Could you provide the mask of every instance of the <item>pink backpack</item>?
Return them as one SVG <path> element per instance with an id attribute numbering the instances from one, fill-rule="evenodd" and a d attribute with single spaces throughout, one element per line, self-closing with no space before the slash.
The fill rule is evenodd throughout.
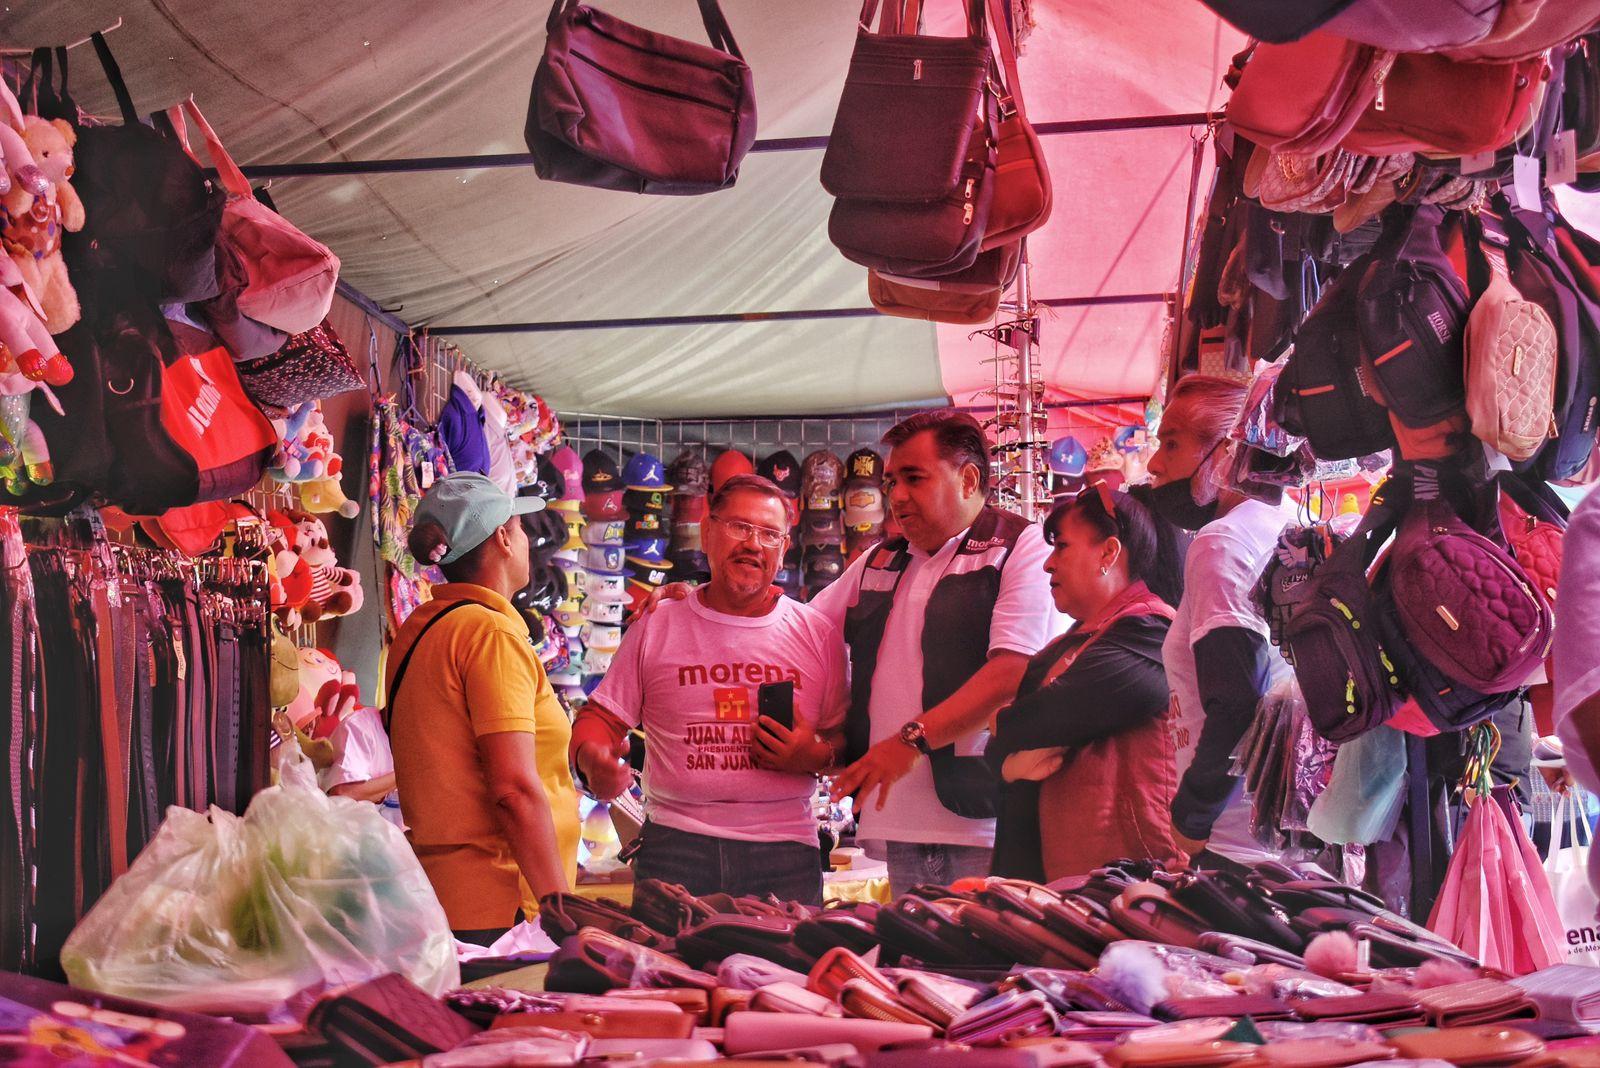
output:
<path id="1" fill-rule="evenodd" d="M 331 250 L 255 199 L 248 182 L 192 99 L 166 112 L 185 150 L 189 152 L 184 117 L 191 119 L 202 133 L 221 184 L 228 194 L 218 240 L 232 245 L 248 277 L 237 297 L 237 310 L 255 321 L 292 335 L 308 331 L 320 324 L 330 310 L 341 263 Z"/>

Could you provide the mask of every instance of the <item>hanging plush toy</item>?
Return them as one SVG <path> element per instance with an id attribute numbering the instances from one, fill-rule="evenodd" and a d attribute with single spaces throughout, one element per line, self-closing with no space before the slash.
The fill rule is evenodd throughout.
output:
<path id="1" fill-rule="evenodd" d="M 13 394 L 27 391 L 38 380 L 61 386 L 72 379 L 71 367 L 54 343 L 45 324 L 45 314 L 38 297 L 11 256 L 0 257 L 0 349 L 0 393 Z M 0 181 L 0 199 L 17 192 L 54 203 L 55 189 L 50 177 L 36 162 L 21 133 L 26 125 L 16 100 L 8 88 L 0 83 Z M 0 222 L 0 229 L 8 253 L 13 245 L 9 233 L 12 221 L 8 211 Z M 24 380 L 17 382 L 15 372 L 20 371 Z M 57 226 L 57 246 L 59 250 L 59 230 Z"/>
<path id="2" fill-rule="evenodd" d="M 80 316 L 79 300 L 69 278 L 62 252 L 62 233 L 81 231 L 85 221 L 84 206 L 69 181 L 74 169 L 73 147 L 77 133 L 63 120 L 50 121 L 27 115 L 21 135 L 35 162 L 49 179 L 53 187 L 47 194 L 37 194 L 18 184 L 0 200 L 5 215 L 0 236 L 8 255 L 17 263 L 24 280 L 39 300 L 49 332 L 58 336 L 76 323 Z"/>
<path id="3" fill-rule="evenodd" d="M 345 496 L 338 475 L 343 462 L 336 462 L 334 471 L 324 478 L 301 482 L 299 486 L 302 509 L 313 514 L 337 514 L 346 519 L 356 518 L 359 514 L 359 505 Z M 340 461 L 336 455 L 335 461 Z"/>
<path id="4" fill-rule="evenodd" d="M 347 615 L 359 610 L 365 602 L 358 571 L 339 566 L 336 555 L 331 547 L 326 528 L 319 516 L 293 509 L 286 514 L 295 526 L 294 544 L 300 558 L 310 566 L 313 582 L 311 594 L 301 613 L 302 621 L 309 623 L 331 617 Z"/>
<path id="5" fill-rule="evenodd" d="M 267 543 L 272 556 L 269 571 L 269 592 L 271 608 L 284 628 L 292 630 L 301 625 L 303 612 L 311 598 L 314 582 L 312 567 L 298 550 L 299 535 L 296 523 L 285 513 L 274 510 L 268 512 Z"/>
<path id="6" fill-rule="evenodd" d="M 292 483 L 300 481 L 310 458 L 310 451 L 302 434 L 315 409 L 313 401 L 291 408 L 285 417 L 270 420 L 279 439 L 274 457 L 268 469 L 268 475 L 279 482 Z"/>

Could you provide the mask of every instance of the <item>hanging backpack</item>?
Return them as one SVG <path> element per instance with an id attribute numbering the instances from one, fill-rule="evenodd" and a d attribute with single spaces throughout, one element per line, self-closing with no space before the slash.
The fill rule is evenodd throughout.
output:
<path id="1" fill-rule="evenodd" d="M 1342 11 L 1352 6 L 1352 0 L 1311 0 L 1290 4 L 1277 0 L 1204 0 L 1206 5 L 1231 24 L 1251 37 L 1264 42 L 1281 43 L 1295 41 L 1323 26 Z"/>
<path id="2" fill-rule="evenodd" d="M 1254 49 L 1228 102 L 1227 121 L 1240 135 L 1264 148 L 1295 155 L 1318 156 L 1337 147 L 1375 99 L 1396 54 L 1319 31 L 1289 44 L 1261 44 Z"/>
<path id="3" fill-rule="evenodd" d="M 1435 206 L 1396 205 L 1385 211 L 1385 231 L 1360 287 L 1357 316 L 1361 346 L 1370 359 L 1390 411 L 1409 426 L 1424 427 L 1437 424 L 1465 410 L 1462 339 L 1467 317 L 1468 293 L 1445 256 L 1438 236 L 1444 213 Z"/>
<path id="4" fill-rule="evenodd" d="M 1439 49 L 1469 45 L 1484 38 L 1493 28 L 1504 0 L 1356 0 L 1325 23 L 1323 28 L 1330 33 L 1366 44 L 1402 53 L 1430 52 Z"/>
<path id="5" fill-rule="evenodd" d="M 1594 450 L 1600 406 L 1600 245 L 1558 216 L 1554 223 L 1540 210 L 1516 210 L 1506 221 L 1523 231 L 1530 248 L 1566 293 L 1576 313 L 1578 343 L 1575 351 L 1566 354 L 1559 372 L 1555 412 L 1557 434 L 1540 456 L 1537 469 L 1549 482 L 1570 479 L 1585 468 Z"/>
<path id="6" fill-rule="evenodd" d="M 1314 729 L 1328 741 L 1345 742 L 1381 725 L 1393 715 L 1401 703 L 1399 673 L 1377 630 L 1365 566 L 1394 527 L 1394 515 L 1384 499 L 1384 487 L 1380 487 L 1358 529 L 1310 576 L 1304 598 L 1282 633 Z"/>
<path id="7" fill-rule="evenodd" d="M 277 435 L 271 423 L 245 394 L 230 354 L 213 335 L 185 322 L 168 322 L 171 344 L 166 352 L 162 378 L 161 420 L 169 435 L 195 461 L 196 485 L 193 503 L 220 500 L 252 490 L 260 481 L 277 445 Z"/>
<path id="8" fill-rule="evenodd" d="M 1549 651 L 1554 626 L 1551 607 L 1512 558 L 1494 542 L 1470 528 L 1428 484 L 1427 476 L 1420 472 L 1417 496 L 1399 527 L 1390 560 L 1390 582 L 1402 632 L 1417 652 L 1448 678 L 1487 694 L 1511 690 L 1524 684 Z"/>
<path id="9" fill-rule="evenodd" d="M 101 34 L 93 34 L 92 38 L 121 110 L 124 124 L 82 127 L 74 148 L 75 170 L 72 181 L 83 203 L 86 221 L 82 230 L 63 234 L 63 254 L 76 289 L 79 275 L 89 270 L 126 269 L 122 280 L 139 285 L 133 289 L 119 285 L 118 290 L 152 302 L 175 303 L 206 299 L 217 293 L 217 272 L 214 249 L 223 206 L 222 197 L 212 191 L 199 167 L 175 144 L 141 123 L 118 67 Z M 87 316 L 89 300 L 79 291 Z"/>
<path id="10" fill-rule="evenodd" d="M 874 307 L 881 313 L 898 317 L 960 325 L 975 325 L 989 322 L 997 313 L 1003 288 L 996 286 L 977 292 L 941 288 L 937 282 L 892 277 L 868 270 L 868 295 Z"/>
<path id="11" fill-rule="evenodd" d="M 1359 340 L 1349 325 L 1354 319 L 1360 280 L 1371 261 L 1364 257 L 1347 266 L 1322 295 L 1295 335 L 1294 348 L 1274 389 L 1274 413 L 1280 425 L 1291 434 L 1307 438 L 1315 455 L 1326 460 L 1354 458 L 1382 451 L 1393 446 L 1393 437 L 1386 411 L 1376 400 L 1361 365 Z"/>
<path id="12" fill-rule="evenodd" d="M 1445 52 L 1451 58 L 1474 62 L 1501 62 L 1531 59 L 1600 26 L 1600 0 L 1505 0 L 1490 32 L 1477 42 Z"/>
<path id="13" fill-rule="evenodd" d="M 999 116 L 995 194 L 981 248 L 987 251 L 1017 243 L 1021 238 L 1043 226 L 1050 216 L 1053 200 L 1053 186 L 1041 141 L 1027 118 L 1013 35 L 999 0 L 986 0 L 989 19 L 999 46 L 1000 70 L 1005 79 L 997 102 Z"/>
<path id="14" fill-rule="evenodd" d="M 829 237 L 846 257 L 867 267 L 899 275 L 931 277 L 970 268 L 982 249 L 995 192 L 997 101 L 990 91 L 992 60 L 988 43 L 983 0 L 966 0 L 966 36 L 946 39 L 902 32 L 903 0 L 893 0 L 885 6 L 877 33 L 871 31 L 879 0 L 865 0 L 855 48 L 821 170 L 822 185 L 836 200 L 829 221 Z"/>
<path id="15" fill-rule="evenodd" d="M 1556 375 L 1559 354 L 1555 326 L 1549 314 L 1538 303 L 1524 298 L 1511 281 L 1507 260 L 1508 240 L 1497 219 L 1484 213 L 1463 218 L 1471 284 L 1476 297 L 1467 325 L 1464 344 L 1467 411 L 1476 437 L 1514 461 L 1533 457 L 1553 431 Z"/>

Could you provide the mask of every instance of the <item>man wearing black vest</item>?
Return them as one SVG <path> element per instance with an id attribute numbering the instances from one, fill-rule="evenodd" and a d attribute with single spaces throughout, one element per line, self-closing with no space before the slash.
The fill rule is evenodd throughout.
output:
<path id="1" fill-rule="evenodd" d="M 851 658 L 851 705 L 846 722 L 848 768 L 835 780 L 834 796 L 857 795 L 858 841 L 883 846 L 895 895 L 923 883 L 941 884 L 990 873 L 997 785 L 981 757 L 990 719 L 1013 698 L 1028 660 L 1065 623 L 1055 613 L 1043 564 L 1048 553 L 1039 524 L 986 504 L 989 487 L 988 443 L 980 425 L 969 415 L 941 410 L 919 413 L 895 426 L 882 440 L 890 447 L 884 491 L 902 535 L 868 551 L 811 602 L 843 630 Z"/>

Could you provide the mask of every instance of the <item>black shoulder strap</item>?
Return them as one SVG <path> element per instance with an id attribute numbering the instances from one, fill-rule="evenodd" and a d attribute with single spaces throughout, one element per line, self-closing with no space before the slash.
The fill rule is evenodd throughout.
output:
<path id="1" fill-rule="evenodd" d="M 385 701 L 383 718 L 386 732 L 391 729 L 393 711 L 396 706 L 396 699 L 410 660 L 429 630 L 443 618 L 457 609 L 473 603 L 469 601 L 459 601 L 444 608 L 424 625 L 406 653 L 397 669 Z"/>

